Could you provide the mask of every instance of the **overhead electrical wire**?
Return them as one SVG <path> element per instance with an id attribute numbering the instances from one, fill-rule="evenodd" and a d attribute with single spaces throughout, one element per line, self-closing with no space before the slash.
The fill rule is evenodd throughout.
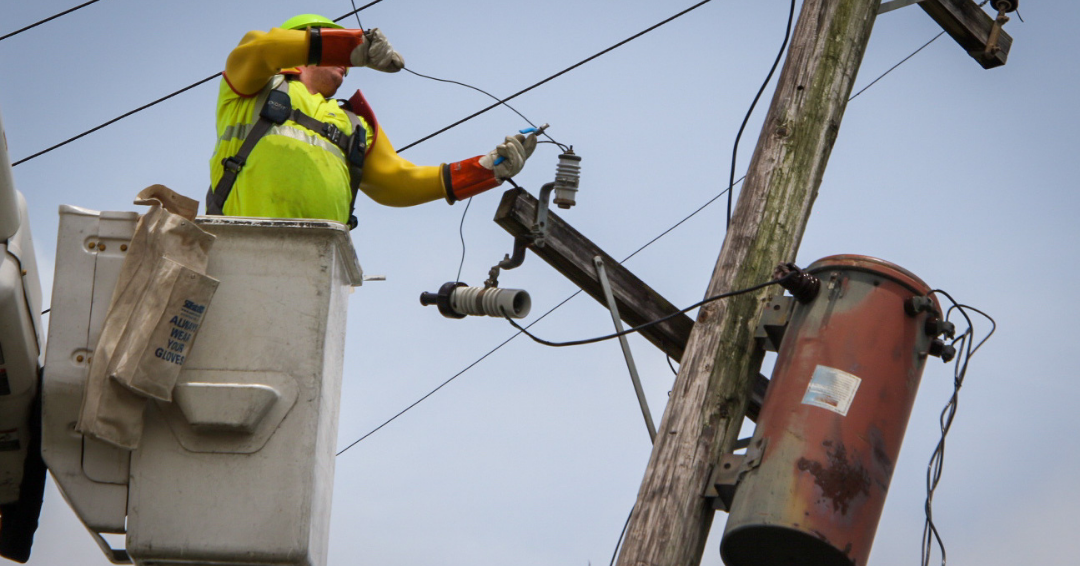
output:
<path id="1" fill-rule="evenodd" d="M 534 129 L 538 129 L 538 126 L 522 113 L 506 102 L 486 91 L 475 86 L 462 82 L 446 79 L 439 78 L 419 73 L 406 67 L 402 69 L 416 76 L 439 82 L 443 82 L 462 86 L 479 92 L 495 100 L 500 104 L 505 106 L 520 117 Z M 466 251 L 466 243 L 464 238 L 463 229 L 464 223 L 472 201 L 471 196 L 467 202 L 466 206 L 462 213 L 459 228 L 459 235 L 462 247 L 461 258 L 458 271 L 454 281 L 460 281 L 460 277 L 465 259 Z M 550 136 L 545 129 L 542 133 L 550 142 L 560 147 L 563 151 L 567 151 L 568 146 L 560 143 Z M 517 186 L 511 179 L 507 179 L 514 185 Z"/>
<path id="2" fill-rule="evenodd" d="M 677 18 L 711 1 L 712 0 L 704 0 L 642 31 L 543 80 L 469 116 L 412 143 L 398 150 L 403 151 L 459 125 L 496 107 L 568 72 Z M 144 110 L 216 78 L 223 73 L 219 72 L 179 90 L 133 110 L 53 146 L 12 163 L 13 167 L 45 154 L 143 110 Z M 649 246 L 706 208 L 726 193 L 731 191 L 734 186 L 743 180 L 745 176 L 741 179 L 729 184 L 728 188 L 713 197 L 687 216 L 642 246 L 625 258 L 623 263 Z M 493 349 L 475 362 L 411 405 L 404 410 L 365 435 L 345 449 L 346 450 L 385 426 L 426 398 L 497 350 L 519 334 L 516 334 L 509 339 Z M 849 100 L 860 94 L 901 64 L 905 62 L 924 48 L 925 44 L 872 82 Z M 384 0 L 375 0 L 342 16 L 333 20 L 338 22 L 383 1 Z M 574 297 L 582 291 L 579 290 L 552 309 L 536 320 L 534 324 Z M 75 10 L 91 3 L 87 2 L 85 5 L 76 6 Z M 72 10 L 53 16 L 56 17 L 68 13 Z M 410 70 L 413 74 L 421 75 Z M 43 20 L 40 24 L 49 20 Z"/>
<path id="3" fill-rule="evenodd" d="M 480 92 L 497 101 L 496 105 L 501 104 L 505 106 L 516 114 L 532 127 L 538 129 L 538 126 L 523 114 L 506 102 L 509 98 L 504 100 L 497 97 L 486 91 L 474 86 L 461 82 L 447 79 L 443 79 L 419 73 L 404 66 L 404 70 L 416 76 L 436 81 L 459 85 Z M 555 140 L 545 131 L 541 133 L 550 140 L 550 142 L 561 148 L 564 152 L 569 147 L 560 143 Z M 415 142 L 397 151 L 402 151 L 407 148 L 420 142 Z"/>
<path id="4" fill-rule="evenodd" d="M 178 95 L 200 85 L 210 81 L 223 73 L 219 72 L 170 94 L 149 103 L 108 121 L 102 124 L 41 151 L 12 163 L 12 168 L 20 164 L 55 150 L 132 115 Z"/>
<path id="5" fill-rule="evenodd" d="M 350 0 L 350 3 L 353 9 L 353 13 L 352 14 L 356 16 L 357 23 L 359 29 L 363 30 L 364 28 L 359 16 L 359 9 L 356 8 L 355 0 Z M 347 15 L 343 17 L 347 17 Z M 382 0 L 377 0 L 380 1 Z"/>
<path id="6" fill-rule="evenodd" d="M 468 197 L 459 225 L 459 236 L 461 241 L 462 251 L 457 274 L 454 281 L 460 281 L 462 268 L 465 260 L 466 250 L 466 244 L 463 231 L 465 219 L 468 211 L 471 206 L 472 197 Z"/>
<path id="7" fill-rule="evenodd" d="M 965 379 L 970 359 L 996 331 L 996 321 L 985 313 L 971 306 L 960 304 L 943 290 L 934 290 L 929 294 L 938 294 L 947 298 L 952 304 L 946 314 L 946 321 L 955 309 L 966 319 L 968 326 L 966 330 L 953 340 L 952 345 L 958 353 L 955 362 L 953 392 L 939 418 L 941 437 L 932 454 L 927 470 L 924 531 L 922 536 L 921 555 L 921 566 L 929 566 L 933 546 L 936 542 L 941 554 L 941 565 L 946 566 L 946 552 L 944 543 L 933 520 L 932 505 L 933 497 L 942 475 L 944 462 L 946 437 L 952 425 L 958 405 L 959 393 Z M 977 313 L 989 320 L 992 326 L 989 332 L 977 344 L 973 345 L 975 328 L 967 310 Z"/>
<path id="8" fill-rule="evenodd" d="M 510 317 L 504 313 L 504 318 L 515 328 L 536 342 L 550 347 L 566 347 L 592 344 L 639 332 L 644 329 L 666 321 L 711 302 L 756 291 L 780 283 L 788 278 L 796 276 L 797 272 L 792 272 L 784 277 L 767 281 L 753 286 L 712 296 L 668 315 L 629 329 L 610 334 L 592 338 L 560 342 L 549 341 L 535 336 L 519 325 Z"/>
<path id="9" fill-rule="evenodd" d="M 497 351 L 522 333 L 518 332 L 514 334 L 454 375 L 425 395 L 344 448 L 337 452 L 336 457 L 340 455 L 395 420 L 442 388 Z M 579 289 L 525 327 L 531 327 L 582 292 Z"/>
<path id="10" fill-rule="evenodd" d="M 705 0 L 642 31 L 576 64 L 521 91 L 451 125 L 397 150 L 401 152 L 490 110 L 506 102 L 602 55 L 711 1 Z M 423 401 L 511 341 L 523 332 L 519 331 L 489 351 L 467 367 L 445 381 L 430 392 L 338 452 L 338 456 L 384 427 Z M 721 192 L 701 207 L 619 262 L 623 263 L 696 214 L 725 193 Z M 529 328 L 581 293 L 580 288 L 524 328 Z"/>
<path id="11" fill-rule="evenodd" d="M 463 119 L 397 150 L 401 152 L 443 132 L 488 111 L 502 103 L 531 90 L 577 67 L 670 21 L 710 1 L 706 0 L 666 20 L 609 48 L 517 93 Z M 55 145 L 12 163 L 13 167 L 50 152 L 143 110 L 144 110 L 207 82 L 223 74 L 219 72 L 208 77 L 104 123 Z M 383 1 L 375 0 L 359 8 L 334 20 L 336 22 Z M 919 51 L 919 50 L 904 59 L 901 64 Z"/>
<path id="12" fill-rule="evenodd" d="M 335 22 L 339 22 L 351 16 L 356 15 L 358 23 L 360 22 L 358 14 L 359 12 L 380 3 L 384 0 L 374 0 L 356 9 L 354 1 L 352 4 L 354 10 L 339 17 L 332 20 Z M 361 29 L 363 29 L 361 24 Z"/>
<path id="13" fill-rule="evenodd" d="M 605 54 L 678 18 L 712 1 L 713 0 L 704 0 L 688 8 L 591 56 L 520 91 L 487 107 L 403 147 L 398 150 L 400 152 L 419 144 L 440 134 L 487 112 L 501 104 L 513 99 L 538 87 Z"/>
<path id="14" fill-rule="evenodd" d="M 100 0 L 91 0 L 89 1 L 49 17 L 7 34 L 0 37 L 0 41 L 2 41 L 45 23 L 95 3 Z"/>
<path id="15" fill-rule="evenodd" d="M 475 362 L 443 383 L 416 402 L 410 405 L 360 438 L 341 451 L 338 455 L 370 436 L 430 396 L 436 391 L 455 379 L 482 360 L 490 355 L 521 334 L 518 332 L 485 354 Z M 621 264 L 633 257 L 702 211 L 732 189 L 736 185 L 745 180 L 745 175 L 718 194 L 711 198 L 688 215 L 650 240 L 619 262 Z M 558 304 L 535 321 L 524 328 L 529 328 L 582 292 L 578 290 Z M 858 94 L 864 91 L 900 65 L 922 50 L 924 45 L 873 81 Z M 409 145 L 415 145 L 427 139 L 423 138 Z M 440 131 L 427 137 L 436 136 Z M 498 105 L 493 105 L 489 109 Z"/>
<path id="16" fill-rule="evenodd" d="M 504 99 L 499 99 L 475 87 L 454 81 L 427 76 L 408 69 L 415 75 L 435 80 L 460 84 L 480 91 L 497 100 L 497 102 L 454 123 L 407 145 L 397 151 L 403 151 L 425 141 L 497 107 L 605 54 L 712 1 L 704 0 L 571 66 L 532 85 Z M 153 106 L 216 78 L 223 73 L 219 72 L 115 118 L 60 143 L 12 163 L 15 166 L 40 156 L 97 131 L 122 119 Z M 711 204 L 721 196 L 731 191 L 735 184 L 743 180 L 745 175 L 741 180 L 729 183 L 729 187 L 722 191 L 690 214 L 642 246 L 622 261 L 626 261 L 685 222 Z M 407 408 L 341 451 L 343 452 L 369 436 L 390 422 L 481 361 L 518 335 L 516 334 Z M 852 100 L 890 72 L 908 60 L 937 38 L 935 37 L 873 81 L 848 100 Z M 92 0 L 83 4 L 4 36 L 1 40 L 76 10 L 98 1 Z M 352 11 L 332 20 L 338 22 L 350 16 L 356 15 L 359 24 L 359 12 L 383 1 L 374 0 L 363 6 Z M 577 295 L 579 290 L 532 323 L 534 324 Z M 771 78 L 771 71 L 765 83 Z M 785 47 L 788 38 L 785 36 Z"/>
<path id="17" fill-rule="evenodd" d="M 223 72 L 219 72 L 207 77 L 149 103 L 128 112 L 57 144 L 26 157 L 11 163 L 13 167 L 57 149 L 141 111 L 149 108 L 221 76 Z M 346 18 L 383 1 L 384 0 L 375 0 L 334 20 L 336 22 Z"/>
<path id="18" fill-rule="evenodd" d="M 614 566 L 616 559 L 627 529 L 631 518 L 636 507 L 636 502 L 635 505 L 631 510 L 625 522 L 619 537 L 614 551 L 609 566 Z"/>
<path id="19" fill-rule="evenodd" d="M 939 38 L 946 32 L 942 31 L 906 57 L 891 67 L 856 93 L 850 97 L 849 96 L 848 102 L 853 100 L 875 84 L 898 67 L 910 59 Z"/>
<path id="20" fill-rule="evenodd" d="M 726 227 L 730 228 L 732 212 L 734 179 L 737 154 L 740 140 L 746 126 L 760 98 L 770 81 L 785 52 L 791 34 L 794 18 L 795 0 L 791 0 L 790 9 L 784 38 L 781 46 L 766 78 L 754 98 L 752 103 L 741 124 L 734 142 L 733 147 L 729 181 L 727 204 Z"/>
<path id="21" fill-rule="evenodd" d="M 337 453 L 339 455 L 364 440 L 425 400 L 489 356 L 523 333 L 520 330 L 493 348 L 478 359 L 445 381 L 428 393 L 376 427 Z M 701 211 L 725 193 L 721 192 L 703 205 L 663 232 L 636 250 L 618 263 L 622 264 Z M 530 328 L 583 292 L 579 289 L 524 327 Z"/>

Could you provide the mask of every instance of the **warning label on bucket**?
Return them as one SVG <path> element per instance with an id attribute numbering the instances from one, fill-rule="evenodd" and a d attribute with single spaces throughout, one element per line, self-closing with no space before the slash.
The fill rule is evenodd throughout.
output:
<path id="1" fill-rule="evenodd" d="M 859 377 L 841 370 L 819 365 L 815 369 L 801 403 L 830 410 L 842 416 L 846 416 L 855 396 L 861 381 Z"/>

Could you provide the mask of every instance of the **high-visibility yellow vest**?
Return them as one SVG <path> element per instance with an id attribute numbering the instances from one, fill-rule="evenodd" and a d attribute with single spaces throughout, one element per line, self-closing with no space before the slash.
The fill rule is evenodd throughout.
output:
<path id="1" fill-rule="evenodd" d="M 276 124 L 260 139 L 248 157 L 223 207 L 224 214 L 235 216 L 330 219 L 344 223 L 348 221 L 352 196 L 347 158 L 339 147 L 321 135 L 291 120 Z M 271 80 L 259 95 L 245 97 L 238 94 L 223 79 L 219 88 L 217 115 L 218 142 L 211 163 L 211 186 L 216 187 L 224 171 L 223 160 L 236 154 L 259 117 L 259 112 L 268 92 L 285 78 L 280 75 Z M 336 100 L 310 93 L 301 82 L 293 80 L 288 83 L 288 93 L 294 108 L 321 122 L 332 124 L 346 136 L 351 135 L 353 127 L 349 117 Z M 372 128 L 359 118 L 364 125 L 369 147 L 372 140 Z"/>

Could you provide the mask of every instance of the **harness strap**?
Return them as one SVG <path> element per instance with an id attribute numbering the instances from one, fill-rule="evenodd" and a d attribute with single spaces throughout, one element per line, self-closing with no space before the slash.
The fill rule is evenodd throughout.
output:
<path id="1" fill-rule="evenodd" d="M 222 164 L 224 168 L 223 174 L 216 187 L 212 187 L 208 192 L 206 202 L 207 214 L 214 215 L 223 215 L 223 207 L 230 194 L 237 177 L 245 164 L 248 157 L 256 144 L 274 124 L 268 120 L 260 118 L 249 133 L 237 154 L 222 160 Z"/>
<path id="2" fill-rule="evenodd" d="M 283 80 L 266 92 L 266 96 L 261 96 L 259 117 L 236 154 L 222 160 L 224 171 L 216 187 L 211 187 L 208 191 L 206 201 L 207 214 L 220 215 L 239 174 L 251 152 L 257 144 L 273 126 L 283 124 L 287 119 L 315 132 L 332 143 L 342 151 L 349 168 L 351 197 L 348 224 L 351 230 L 357 227 L 358 222 L 354 214 L 356 199 L 362 175 L 363 164 L 366 153 L 366 130 L 355 113 L 342 107 L 353 126 L 353 135 L 346 135 L 334 124 L 320 121 L 291 106 L 291 101 L 288 97 L 288 82 Z"/>
<path id="3" fill-rule="evenodd" d="M 344 109 L 353 127 L 353 133 L 350 137 L 349 147 L 345 154 L 349 165 L 351 197 L 348 224 L 350 231 L 358 226 L 358 221 L 354 214 L 356 200 L 362 176 L 362 172 L 367 149 L 367 131 L 358 116 L 350 110 Z"/>

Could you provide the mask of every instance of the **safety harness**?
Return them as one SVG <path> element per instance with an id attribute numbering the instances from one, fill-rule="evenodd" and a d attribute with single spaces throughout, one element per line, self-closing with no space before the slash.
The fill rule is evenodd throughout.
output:
<path id="1" fill-rule="evenodd" d="M 340 149 L 345 157 L 349 169 L 351 197 L 348 222 L 350 230 L 356 228 L 358 222 L 354 214 L 356 198 L 362 175 L 362 170 L 367 147 L 366 130 L 357 115 L 350 110 L 343 108 L 353 127 L 353 133 L 347 136 L 334 124 L 320 121 L 293 107 L 288 92 L 288 82 L 282 78 L 277 84 L 268 85 L 259 113 L 259 118 L 248 133 L 237 153 L 222 160 L 224 171 L 217 185 L 208 190 L 206 201 L 207 215 L 220 215 L 238 176 L 254 148 L 273 126 L 284 124 L 288 119 L 313 131 Z"/>

